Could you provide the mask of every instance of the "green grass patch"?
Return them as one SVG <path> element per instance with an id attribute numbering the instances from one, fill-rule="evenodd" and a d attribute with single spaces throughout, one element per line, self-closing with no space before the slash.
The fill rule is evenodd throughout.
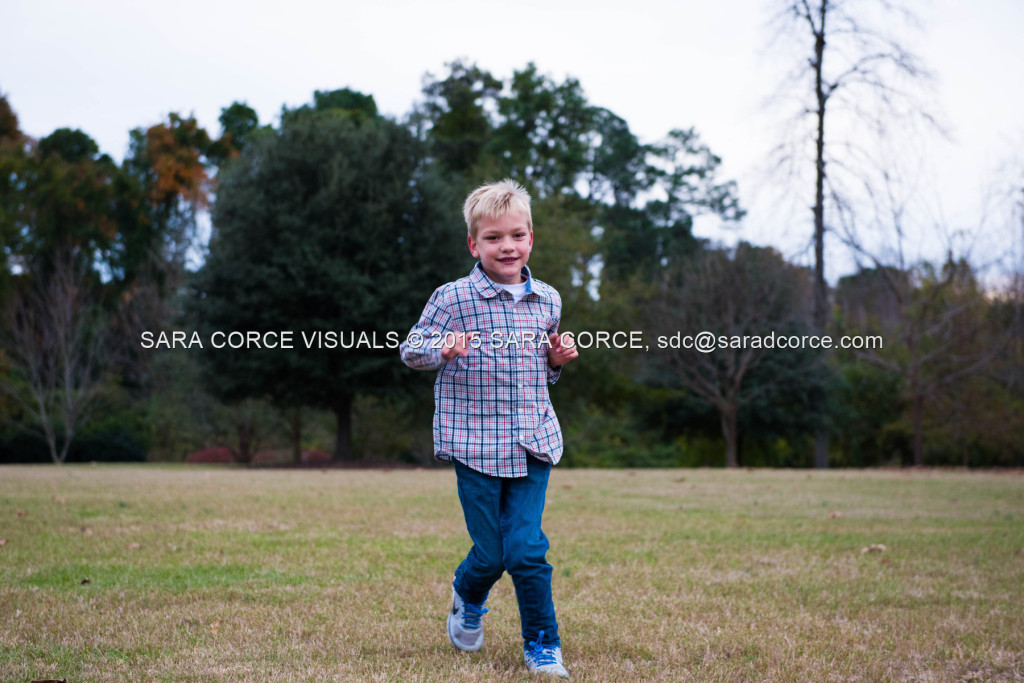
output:
<path id="1" fill-rule="evenodd" d="M 510 579 L 502 578 L 490 595 L 486 648 L 473 656 L 452 650 L 444 631 L 452 571 L 470 548 L 451 471 L 284 471 L 115 465 L 0 468 L 0 678 L 17 682 L 48 677 L 82 681 L 528 680 L 522 662 L 518 612 Z M 556 469 L 551 479 L 544 521 L 566 663 L 575 680 L 1014 680 L 1024 677 L 1024 477 L 1015 472 L 642 470 L 634 472 Z"/>

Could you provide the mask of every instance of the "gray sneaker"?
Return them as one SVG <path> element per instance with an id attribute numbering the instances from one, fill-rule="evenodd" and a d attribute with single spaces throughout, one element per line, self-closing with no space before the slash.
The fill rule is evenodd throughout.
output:
<path id="1" fill-rule="evenodd" d="M 482 616 L 489 611 L 483 604 L 477 605 L 463 601 L 455 589 L 453 584 L 453 605 L 447 620 L 447 631 L 451 643 L 460 650 L 474 652 L 482 648 L 484 640 L 484 630 L 482 624 Z"/>
<path id="2" fill-rule="evenodd" d="M 524 658 L 530 674 L 545 674 L 565 678 L 570 677 L 563 664 L 561 648 L 557 646 L 543 646 L 544 631 L 540 631 L 537 641 L 530 641 L 528 645 L 524 647 Z"/>

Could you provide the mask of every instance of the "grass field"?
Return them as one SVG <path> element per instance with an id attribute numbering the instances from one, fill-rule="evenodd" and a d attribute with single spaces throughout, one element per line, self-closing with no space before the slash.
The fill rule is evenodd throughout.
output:
<path id="1" fill-rule="evenodd" d="M 454 488 L 454 471 L 289 471 L 147 467 L 0 467 L 0 607 L 0 680 L 137 681 L 526 680 L 513 587 L 506 575 L 492 591 L 485 648 L 475 655 L 453 651 L 444 632 L 452 572 L 469 545 Z M 1021 473 L 670 470 L 590 471 L 555 469 L 549 489 L 545 526 L 566 664 L 574 680 L 624 681 L 643 680 L 1021 680 L 1024 674 L 1024 478 Z M 876 543 L 886 550 L 861 552 Z"/>

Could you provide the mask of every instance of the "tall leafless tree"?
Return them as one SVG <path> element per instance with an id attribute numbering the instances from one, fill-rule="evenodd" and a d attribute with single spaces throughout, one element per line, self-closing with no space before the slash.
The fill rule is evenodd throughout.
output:
<path id="1" fill-rule="evenodd" d="M 16 295 L 10 308 L 4 344 L 11 372 L 0 380 L 0 386 L 30 419 L 26 422 L 45 439 L 54 463 L 60 464 L 65 461 L 76 432 L 86 420 L 100 390 L 107 352 L 107 324 L 96 297 L 90 272 L 70 247 L 55 251 L 45 275 L 34 275 Z"/>
<path id="2" fill-rule="evenodd" d="M 790 182 L 802 176 L 804 168 L 813 168 L 814 183 L 813 224 L 814 273 L 813 322 L 818 332 L 823 333 L 829 321 L 828 289 L 825 278 L 825 236 L 836 213 L 852 210 L 854 186 L 869 185 L 877 164 L 872 158 L 871 141 L 906 132 L 906 127 L 923 122 L 935 124 L 934 118 L 922 104 L 922 87 L 931 77 L 916 57 L 895 38 L 897 27 L 917 23 L 913 15 L 892 0 L 779 0 L 779 11 L 775 18 L 775 46 L 791 50 L 796 64 L 780 90 L 780 98 L 796 102 L 795 113 L 787 123 L 787 136 L 772 153 L 776 168 L 788 168 Z M 822 426 L 816 437 L 815 466 L 828 467 L 828 431 Z"/>
<path id="3" fill-rule="evenodd" d="M 858 277 L 874 293 L 857 292 L 857 287 L 848 287 L 840 306 L 847 313 L 860 309 L 861 315 L 847 316 L 859 329 L 846 332 L 881 333 L 886 342 L 885 348 L 855 351 L 854 355 L 901 377 L 913 432 L 913 465 L 923 466 L 926 407 L 943 403 L 951 419 L 968 413 L 972 397 L 965 387 L 1005 354 L 1015 335 L 1019 334 L 1019 296 L 1015 290 L 1016 278 L 1009 280 L 1006 293 L 1015 317 L 1006 328 L 995 328 L 985 314 L 996 291 L 979 282 L 978 272 L 994 264 L 972 265 L 970 249 L 980 234 L 990 230 L 988 213 L 983 211 L 974 230 L 948 231 L 932 225 L 931 234 L 946 247 L 945 262 L 938 268 L 923 260 L 910 257 L 908 244 L 920 230 L 908 226 L 914 215 L 924 211 L 911 208 L 915 187 L 883 171 L 880 188 L 874 193 L 871 213 L 864 220 L 886 234 L 881 244 L 869 248 L 853 212 L 842 213 L 834 234 L 850 249 L 862 269 Z"/>

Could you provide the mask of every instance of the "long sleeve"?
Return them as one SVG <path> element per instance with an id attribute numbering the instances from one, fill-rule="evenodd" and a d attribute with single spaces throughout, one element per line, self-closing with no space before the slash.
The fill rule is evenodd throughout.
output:
<path id="1" fill-rule="evenodd" d="M 550 364 L 546 364 L 547 376 L 547 382 L 550 384 L 555 384 L 561 376 L 562 365 L 555 369 L 551 368 Z M 561 297 L 555 291 L 554 296 L 557 308 L 556 307 L 557 317 L 553 329 L 549 330 L 548 334 L 559 332 L 561 308 Z"/>
<path id="2" fill-rule="evenodd" d="M 400 347 L 402 361 L 410 368 L 421 370 L 436 370 L 447 362 L 442 355 L 439 340 L 443 342 L 446 333 L 453 331 L 451 315 L 444 309 L 442 292 L 445 288 L 440 286 L 432 295 L 425 307 L 418 322 L 413 326 Z"/>
<path id="3" fill-rule="evenodd" d="M 551 368 L 548 364 L 547 371 L 547 380 L 549 384 L 553 384 L 557 382 L 560 377 L 562 367 L 560 366 L 556 369 Z"/>

